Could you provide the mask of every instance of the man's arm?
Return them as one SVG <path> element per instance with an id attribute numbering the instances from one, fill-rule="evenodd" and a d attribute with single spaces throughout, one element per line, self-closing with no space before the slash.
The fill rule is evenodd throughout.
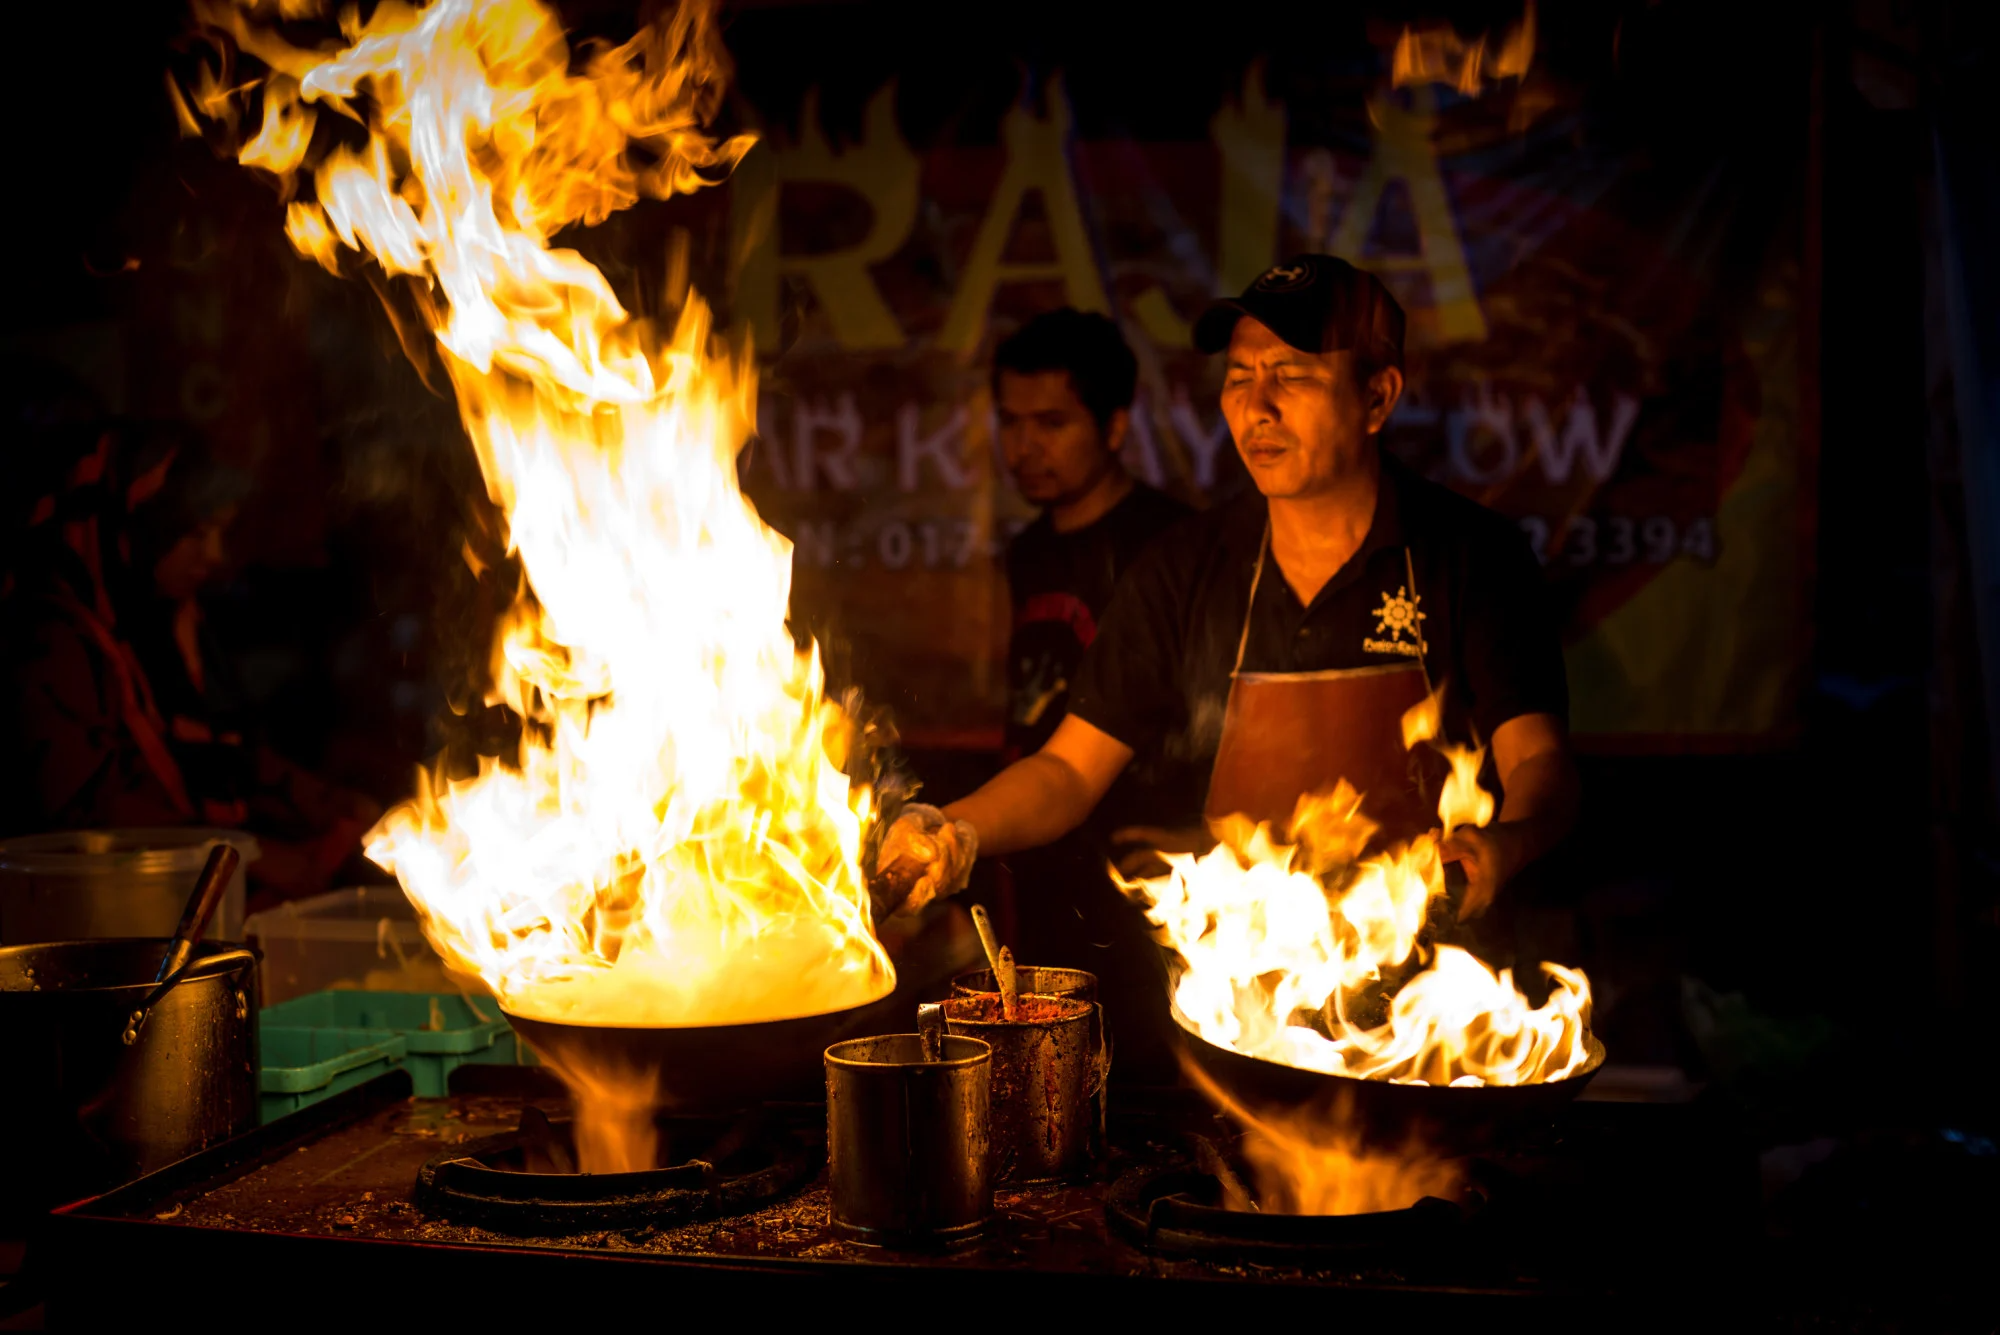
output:
<path id="1" fill-rule="evenodd" d="M 1178 612 L 1186 597 L 1185 551 L 1157 542 L 1119 582 L 1072 688 L 1068 712 L 1046 744 L 943 812 L 911 804 L 883 836 L 873 872 L 908 913 L 963 886 L 976 853 L 1001 855 L 1049 843 L 1083 823 L 1134 755 L 1118 737 L 1147 738 L 1163 734 L 1180 707 Z M 921 867 L 914 889 L 904 894 L 900 888 Z"/>
<path id="2" fill-rule="evenodd" d="M 977 853 L 1003 854 L 1051 842 L 1083 822 L 1131 758 L 1133 751 L 1105 732 L 1072 714 L 1066 717 L 1043 749 L 1013 764 L 975 792 L 943 811 L 911 802 L 884 835 L 876 857 L 871 893 L 906 915 L 963 887 Z"/>
<path id="3" fill-rule="evenodd" d="M 977 833 L 980 852 L 1001 855 L 1051 843 L 1082 823 L 1133 757 L 1132 749 L 1073 713 L 1065 717 L 1043 749 L 1016 762 L 969 796 L 945 808 L 948 817 L 969 822 Z"/>
<path id="4" fill-rule="evenodd" d="M 1497 821 L 1485 828 L 1459 828 L 1443 846 L 1445 860 L 1463 862 L 1468 887 L 1459 915 L 1474 918 L 1486 909 L 1502 885 L 1557 845 L 1575 824 L 1581 789 L 1560 721 L 1551 714 L 1520 715 L 1502 724 L 1494 733 L 1491 749 L 1504 796 Z"/>

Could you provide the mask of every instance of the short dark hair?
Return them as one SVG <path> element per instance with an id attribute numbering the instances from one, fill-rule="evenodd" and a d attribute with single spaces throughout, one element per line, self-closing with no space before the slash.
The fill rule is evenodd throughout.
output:
<path id="1" fill-rule="evenodd" d="M 1136 393 L 1138 362 L 1115 322 L 1108 316 L 1064 308 L 1039 314 L 999 343 L 994 352 L 992 374 L 996 400 L 1002 371 L 1030 375 L 1059 370 L 1068 372 L 1075 394 L 1093 416 L 1101 431 L 1107 429 L 1114 413 L 1131 408 Z"/>

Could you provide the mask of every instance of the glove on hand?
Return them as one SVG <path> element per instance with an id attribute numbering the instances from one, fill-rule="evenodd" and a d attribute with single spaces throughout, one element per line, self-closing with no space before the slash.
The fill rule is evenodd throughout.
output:
<path id="1" fill-rule="evenodd" d="M 954 894 L 965 887 L 977 855 L 978 835 L 969 822 L 948 820 L 938 808 L 922 803 L 907 803 L 881 839 L 871 891 L 879 904 L 890 906 L 897 915 L 913 915 L 935 900 Z"/>

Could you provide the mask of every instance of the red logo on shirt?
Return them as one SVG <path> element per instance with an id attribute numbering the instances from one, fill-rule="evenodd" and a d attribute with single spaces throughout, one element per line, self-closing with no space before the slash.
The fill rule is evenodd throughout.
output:
<path id="1" fill-rule="evenodd" d="M 1080 645 L 1087 649 L 1095 639 L 1097 628 L 1093 614 L 1087 604 L 1072 594 L 1060 592 L 1035 594 L 1025 601 L 1014 622 L 1016 630 L 1033 623 L 1054 621 L 1067 622 Z"/>

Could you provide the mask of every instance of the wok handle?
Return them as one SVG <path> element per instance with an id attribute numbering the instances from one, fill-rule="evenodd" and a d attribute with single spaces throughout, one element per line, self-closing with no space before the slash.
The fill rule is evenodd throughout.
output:
<path id="1" fill-rule="evenodd" d="M 867 881 L 873 925 L 879 926 L 893 915 L 895 911 L 908 897 L 928 869 L 926 865 L 909 859 L 899 859 Z"/>

